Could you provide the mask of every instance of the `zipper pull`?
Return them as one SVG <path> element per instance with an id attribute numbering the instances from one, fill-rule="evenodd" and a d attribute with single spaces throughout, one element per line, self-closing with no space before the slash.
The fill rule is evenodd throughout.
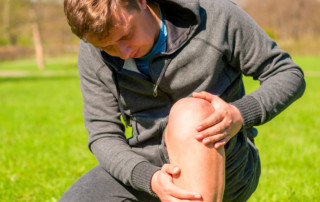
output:
<path id="1" fill-rule="evenodd" d="M 155 97 L 157 97 L 158 93 L 157 94 L 158 85 L 154 84 L 153 95 Z"/>

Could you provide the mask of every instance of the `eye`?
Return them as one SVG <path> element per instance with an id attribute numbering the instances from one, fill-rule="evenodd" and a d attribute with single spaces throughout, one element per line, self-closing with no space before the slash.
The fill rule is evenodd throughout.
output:
<path id="1" fill-rule="evenodd" d="M 121 38 L 120 40 L 125 41 L 126 40 L 130 40 L 131 39 L 133 35 L 133 31 L 131 29 L 130 32 Z"/>

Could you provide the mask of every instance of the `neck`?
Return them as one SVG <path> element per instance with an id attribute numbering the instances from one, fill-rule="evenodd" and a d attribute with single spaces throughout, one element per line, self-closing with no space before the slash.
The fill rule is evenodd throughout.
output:
<path id="1" fill-rule="evenodd" d="M 159 36 L 160 29 L 161 23 L 161 18 L 160 9 L 157 3 L 153 1 L 149 1 L 151 2 L 148 2 L 148 8 L 153 18 L 156 23 L 155 22 L 156 27 L 155 28 L 157 32 L 156 36 L 155 37 L 155 43 L 158 40 Z"/>
<path id="2" fill-rule="evenodd" d="M 152 1 L 150 1 L 149 3 L 148 1 L 148 6 L 150 10 L 156 18 L 157 17 L 160 21 L 160 10 L 159 6 L 156 2 Z"/>

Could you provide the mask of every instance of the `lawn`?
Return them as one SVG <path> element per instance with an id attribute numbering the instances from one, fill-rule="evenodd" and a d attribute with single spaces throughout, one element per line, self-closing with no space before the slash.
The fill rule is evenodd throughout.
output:
<path id="1" fill-rule="evenodd" d="M 320 96 L 320 58 L 317 59 L 317 64 L 315 58 L 306 57 L 306 65 L 304 65 L 303 57 L 294 60 L 305 69 L 307 86 L 304 96 L 294 103 L 282 113 L 270 122 L 262 126 L 257 127 L 260 133 L 255 140 L 260 153 L 262 164 L 262 172 L 259 185 L 256 191 L 249 201 L 255 202 L 264 201 L 281 201 L 285 202 L 290 201 L 320 201 L 320 159 L 319 155 L 320 149 L 320 137 L 318 134 L 320 123 L 320 110 L 319 106 Z M 250 91 L 256 88 L 258 84 L 250 79 L 246 79 L 246 85 Z"/>
<path id="2" fill-rule="evenodd" d="M 87 134 L 83 124 L 82 111 L 82 101 L 77 74 L 75 58 L 47 60 L 47 70 L 51 76 L 44 76 L 38 73 L 31 73 L 24 77 L 0 77 L 0 166 L 0 201 L 56 201 L 73 182 L 97 163 L 94 157 L 87 148 Z M 307 89 L 303 97 L 296 102 L 272 121 L 258 128 L 260 133 L 256 139 L 256 144 L 260 151 L 262 163 L 262 173 L 259 186 L 250 201 L 319 201 L 320 197 L 320 156 L 320 137 L 317 133 L 320 123 L 320 110 L 319 106 L 320 96 L 320 57 L 295 57 L 294 60 L 303 67 L 306 73 Z M 0 62 L 0 71 L 23 70 L 30 72 L 37 72 L 34 61 L 30 60 L 13 62 Z M 246 85 L 249 93 L 259 85 L 250 79 L 246 78 Z M 60 74 L 55 74 L 54 71 L 67 72 L 64 76 Z"/>

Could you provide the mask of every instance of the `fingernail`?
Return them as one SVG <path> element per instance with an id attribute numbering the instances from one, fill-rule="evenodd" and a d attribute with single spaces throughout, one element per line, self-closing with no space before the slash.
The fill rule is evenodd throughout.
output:
<path id="1" fill-rule="evenodd" d="M 195 194 L 194 197 L 200 199 L 201 197 L 201 195 L 199 194 Z"/>
<path id="2" fill-rule="evenodd" d="M 200 133 L 198 133 L 194 136 L 198 139 L 202 139 L 203 137 L 204 136 Z"/>
<path id="3" fill-rule="evenodd" d="M 200 125 L 196 127 L 196 130 L 199 130 L 197 131 L 202 130 L 203 127 Z"/>
<path id="4" fill-rule="evenodd" d="M 210 141 L 208 138 L 205 138 L 205 140 L 204 138 L 202 142 L 206 144 L 207 143 Z"/>

